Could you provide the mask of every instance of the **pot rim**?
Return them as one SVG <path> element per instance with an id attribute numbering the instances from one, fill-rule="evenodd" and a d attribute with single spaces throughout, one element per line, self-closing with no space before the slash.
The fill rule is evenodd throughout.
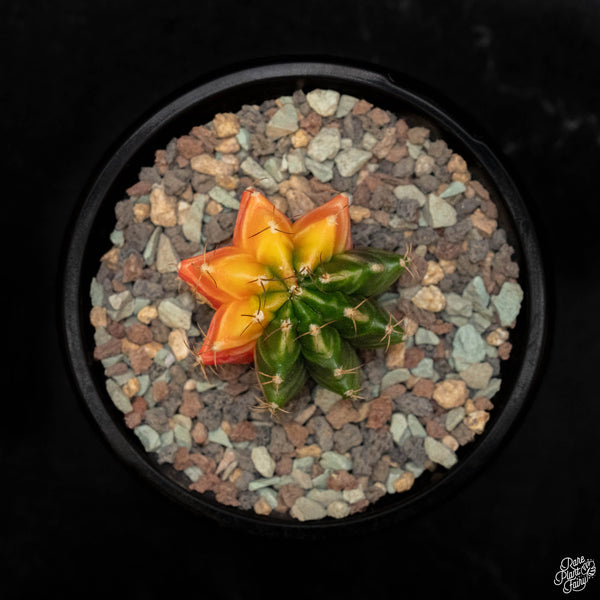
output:
<path id="1" fill-rule="evenodd" d="M 318 60 L 294 59 L 235 67 L 209 76 L 186 91 L 178 94 L 147 116 L 113 149 L 96 176 L 84 192 L 78 209 L 73 213 L 70 237 L 66 241 L 61 290 L 61 325 L 66 363 L 76 390 L 108 444 L 120 459 L 144 479 L 180 505 L 229 525 L 244 527 L 248 531 L 264 534 L 290 535 L 372 530 L 391 518 L 398 520 L 415 516 L 463 486 L 488 462 L 515 424 L 539 377 L 545 349 L 548 311 L 543 264 L 539 244 L 531 218 L 519 190 L 478 127 L 462 116 L 460 121 L 453 116 L 461 111 L 453 107 L 452 114 L 431 98 L 433 94 L 417 81 L 373 65 Z M 250 88 L 261 90 L 262 100 L 278 96 L 271 89 L 289 89 L 291 93 L 302 84 L 308 88 L 332 86 L 348 93 L 354 90 L 408 106 L 439 126 L 445 140 L 449 137 L 466 149 L 467 161 L 473 156 L 498 192 L 496 200 L 505 207 L 521 248 L 519 282 L 526 293 L 519 318 L 527 321 L 522 359 L 504 406 L 492 410 L 495 420 L 476 441 L 468 445 L 474 447 L 436 482 L 395 502 L 341 519 L 302 522 L 265 517 L 218 504 L 185 489 L 158 469 L 143 448 L 135 446 L 131 431 L 116 423 L 106 391 L 99 387 L 92 370 L 93 363 L 85 330 L 90 308 L 87 288 L 82 285 L 83 267 L 89 238 L 99 211 L 116 179 L 146 144 L 153 144 L 158 132 L 163 132 L 199 106 L 218 102 Z M 445 107 L 451 103 L 444 98 Z"/>

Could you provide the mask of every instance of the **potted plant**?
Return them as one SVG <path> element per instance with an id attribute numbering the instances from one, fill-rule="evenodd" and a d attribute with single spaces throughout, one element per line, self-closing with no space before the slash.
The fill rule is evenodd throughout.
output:
<path id="1" fill-rule="evenodd" d="M 126 139 L 88 189 L 74 229 L 66 262 L 64 293 L 66 347 L 80 393 L 115 451 L 128 463 L 175 500 L 200 513 L 263 531 L 301 532 L 370 526 L 386 518 L 406 518 L 457 487 L 500 446 L 534 383 L 544 341 L 545 301 L 541 259 L 530 220 L 516 187 L 491 150 L 424 95 L 374 70 L 327 63 L 290 62 L 250 68 L 218 76 L 188 91 L 149 118 Z"/>

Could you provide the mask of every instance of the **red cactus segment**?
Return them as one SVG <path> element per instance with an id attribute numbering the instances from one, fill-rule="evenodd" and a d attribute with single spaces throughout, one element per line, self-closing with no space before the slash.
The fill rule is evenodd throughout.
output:
<path id="1" fill-rule="evenodd" d="M 225 303 L 259 294 L 267 290 L 283 289 L 282 283 L 273 280 L 273 276 L 268 267 L 259 263 L 250 255 L 232 246 L 222 248 L 197 256 L 182 260 L 179 266 L 178 274 L 192 289 L 203 297 L 215 308 Z"/>
<path id="2" fill-rule="evenodd" d="M 350 219 L 348 207 L 348 197 L 338 193 L 333 199 L 300 218 L 293 225 L 294 266 L 299 274 L 309 274 L 320 263 L 328 260 L 334 255 L 352 247 L 350 232 Z"/>
<path id="3" fill-rule="evenodd" d="M 241 363 L 252 362 L 254 349 L 256 342 L 272 318 L 274 313 L 287 299 L 287 293 L 269 292 L 261 296 L 253 296 L 248 298 L 238 299 L 220 306 L 213 317 L 203 343 L 198 353 L 198 358 L 203 364 L 210 365 L 226 363 Z"/>
<path id="4" fill-rule="evenodd" d="M 237 220 L 233 238 L 233 245 L 253 256 L 259 263 L 269 266 L 278 277 L 284 279 L 293 277 L 292 256 L 293 246 L 291 221 L 259 192 L 253 189 L 246 189 L 242 196 Z"/>

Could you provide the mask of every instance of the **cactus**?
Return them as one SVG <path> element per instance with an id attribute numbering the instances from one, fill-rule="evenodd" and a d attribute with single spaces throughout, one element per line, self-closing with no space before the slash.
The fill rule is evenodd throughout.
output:
<path id="1" fill-rule="evenodd" d="M 261 404 L 273 413 L 283 408 L 302 388 L 309 377 L 322 386 L 348 398 L 360 398 L 360 363 L 356 349 L 387 348 L 404 340 L 402 328 L 373 298 L 393 285 L 408 265 L 408 257 L 381 250 L 352 248 L 347 198 L 341 194 L 292 223 L 259 192 L 249 188 L 242 194 L 232 245 L 183 260 L 178 267 L 178 274 L 203 302 L 209 303 L 216 311 L 196 358 L 201 365 L 254 362 L 258 380 L 265 399 Z"/>

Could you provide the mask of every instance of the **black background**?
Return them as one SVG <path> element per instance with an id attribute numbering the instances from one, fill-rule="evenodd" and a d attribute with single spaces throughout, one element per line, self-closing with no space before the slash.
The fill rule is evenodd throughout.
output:
<path id="1" fill-rule="evenodd" d="M 446 598 L 497 598 L 562 597 L 552 580 L 563 556 L 582 556 L 600 561 L 600 533 L 598 472 L 600 400 L 597 389 L 598 223 L 600 12 L 599 2 L 563 0 L 513 1 L 427 0 L 267 2 L 141 2 L 64 0 L 29 2 L 0 2 L 0 145 L 4 147 L 1 178 L 3 351 L 9 356 L 1 381 L 1 471 L 3 504 L 0 540 L 0 593 L 1 598 L 95 597 L 102 592 L 133 598 L 181 597 L 239 599 L 269 597 L 388 598 L 437 593 Z M 193 516 L 163 498 L 131 474 L 108 449 L 72 388 L 61 352 L 58 307 L 61 252 L 72 213 L 89 178 L 124 131 L 173 92 L 216 69 L 254 58 L 277 58 L 283 55 L 363 60 L 402 72 L 441 92 L 484 128 L 522 188 L 542 243 L 552 304 L 551 337 L 543 376 L 521 423 L 496 459 L 468 487 L 420 517 L 369 535 L 317 541 L 265 539 Z M 600 575 L 583 592 L 582 597 L 599 597 Z"/>

